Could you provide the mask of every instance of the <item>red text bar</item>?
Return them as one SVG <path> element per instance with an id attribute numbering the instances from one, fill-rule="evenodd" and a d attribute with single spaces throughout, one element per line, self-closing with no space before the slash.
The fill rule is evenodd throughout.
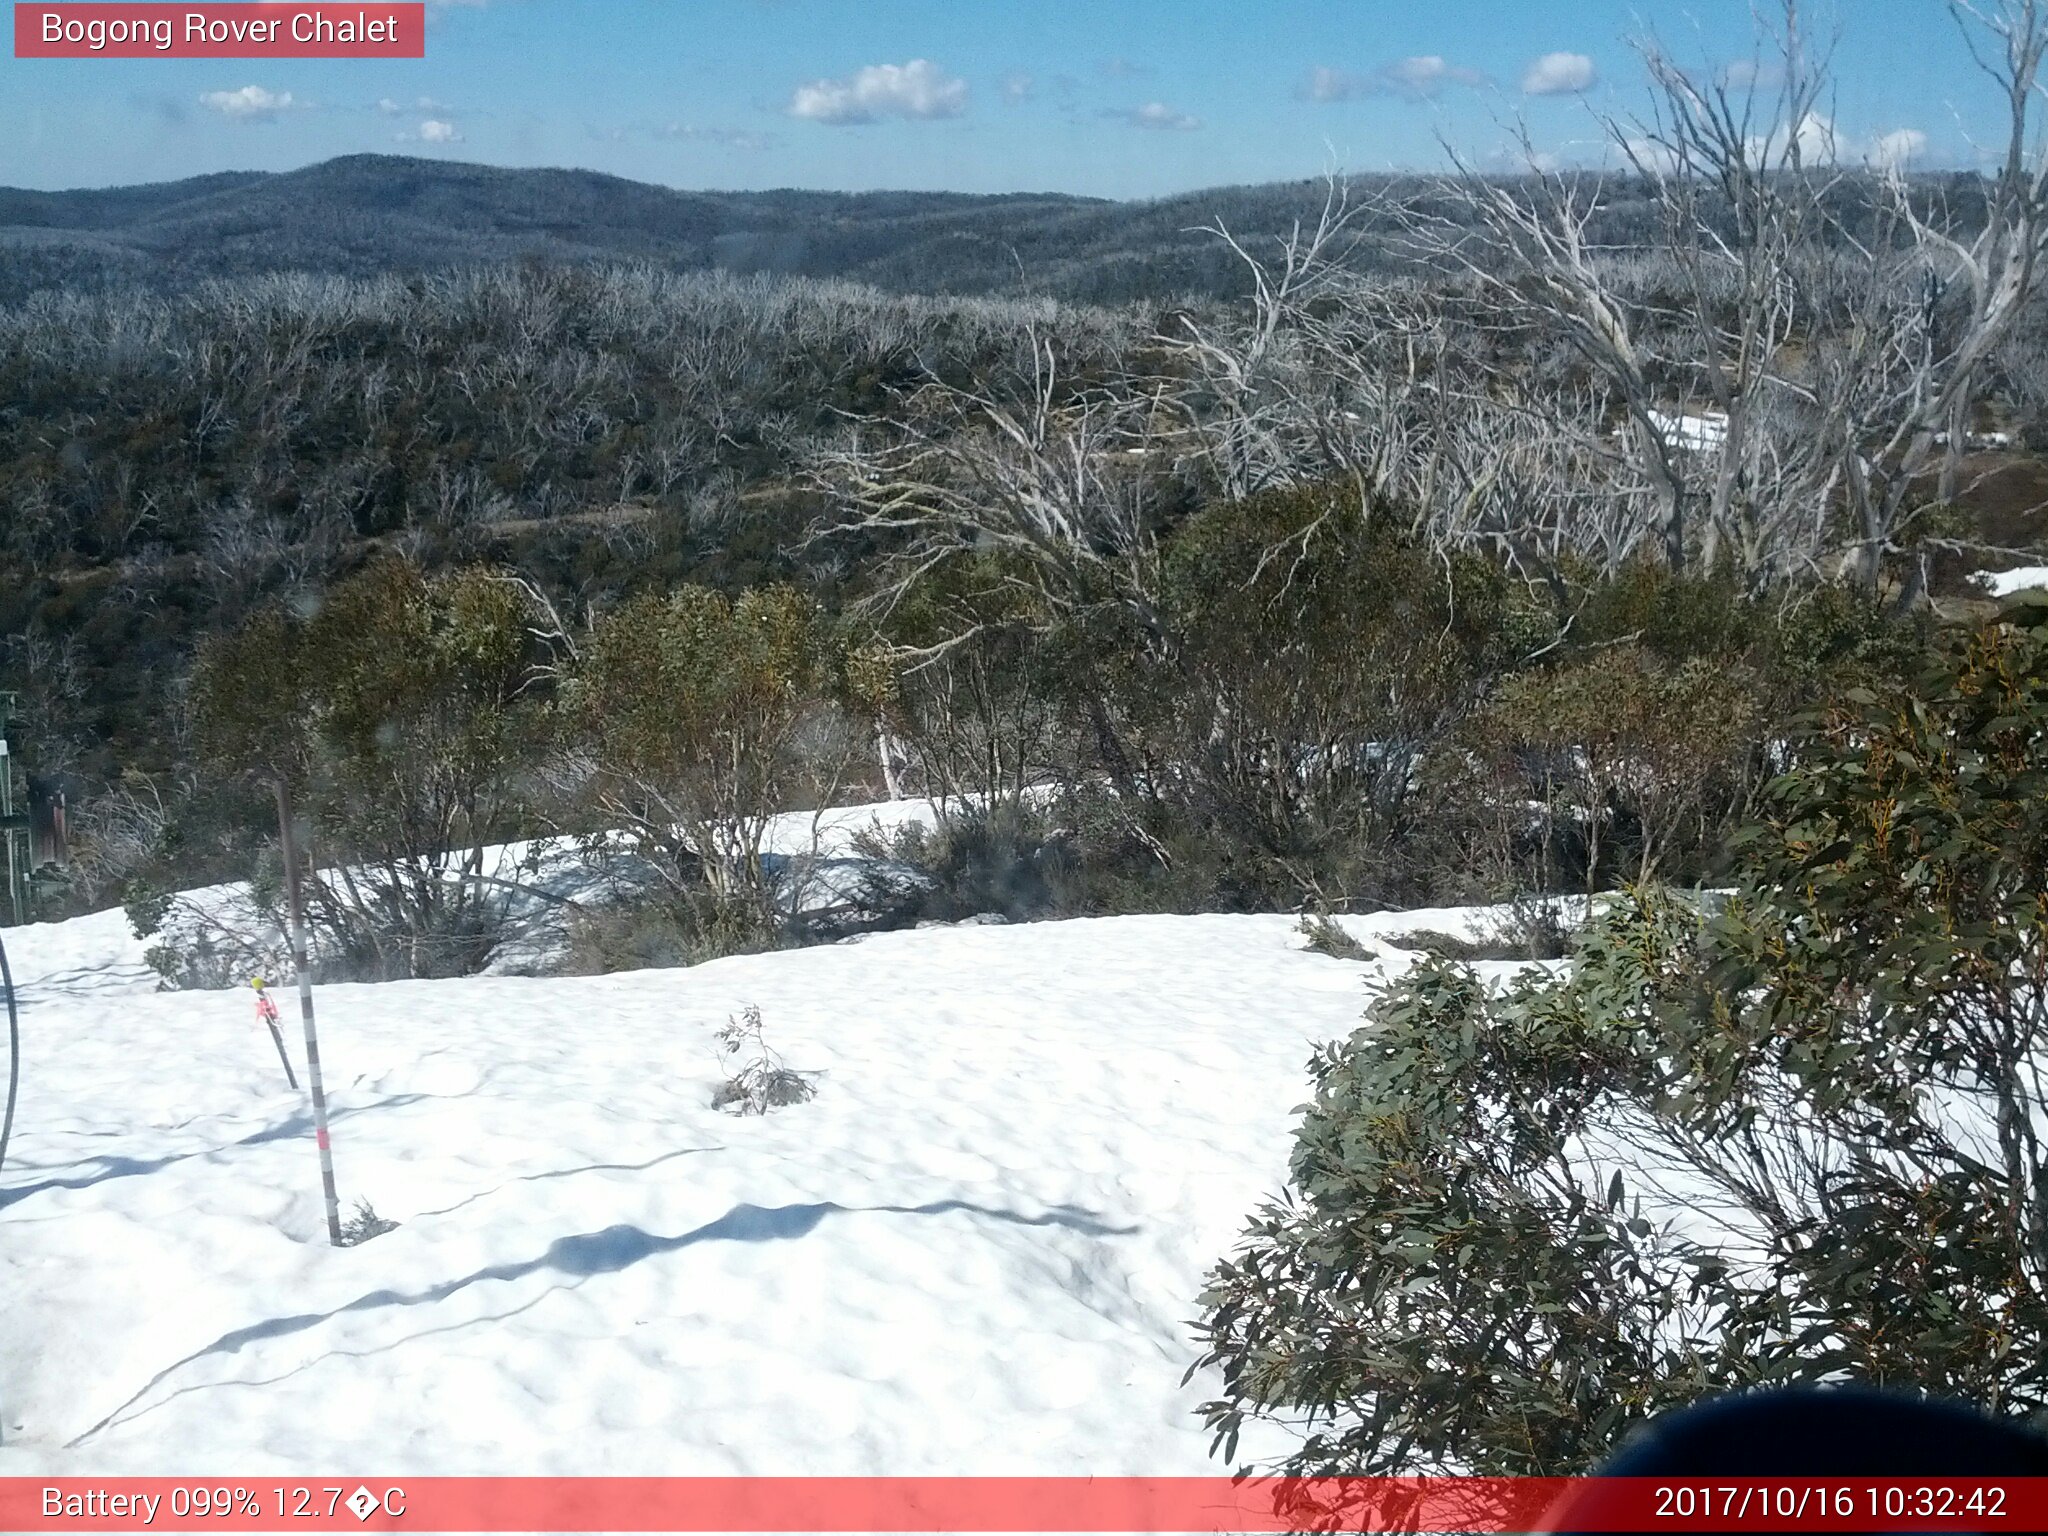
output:
<path id="1" fill-rule="evenodd" d="M 424 58 L 424 0 L 365 0 L 361 3 L 226 3 L 204 0 L 195 4 L 137 3 L 15 3 L 14 55 L 23 58 Z"/>
<path id="2" fill-rule="evenodd" d="M 356 1476 L 270 1478 L 0 1478 L 0 1529 L 8 1532 L 167 1531 L 668 1532 L 1143 1533 L 1403 1530 L 1481 1535 L 1530 1531 L 1853 1532 L 2048 1532 L 2048 1479 L 1639 1478 L 1625 1479 L 1350 1478 L 1233 1480 L 1226 1478 L 479 1478 Z"/>

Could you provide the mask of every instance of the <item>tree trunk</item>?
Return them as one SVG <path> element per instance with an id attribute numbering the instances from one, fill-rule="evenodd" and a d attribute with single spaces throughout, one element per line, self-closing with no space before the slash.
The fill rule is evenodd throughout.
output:
<path id="1" fill-rule="evenodd" d="M 903 799 L 894 760 L 894 745 L 885 723 L 878 721 L 876 728 L 876 740 L 878 756 L 888 797 L 891 802 Z"/>

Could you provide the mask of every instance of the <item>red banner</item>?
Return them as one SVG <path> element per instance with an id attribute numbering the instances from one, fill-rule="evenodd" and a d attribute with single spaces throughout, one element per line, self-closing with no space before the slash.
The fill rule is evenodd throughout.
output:
<path id="1" fill-rule="evenodd" d="M 425 54 L 424 0 L 360 0 L 356 3 L 226 3 L 204 0 L 194 4 L 136 3 L 15 3 L 14 54 L 21 58 L 419 58 Z"/>
<path id="2" fill-rule="evenodd" d="M 170 1531 L 666 1532 L 1265 1533 L 1319 1529 L 1493 1534 L 1540 1531 L 1847 1532 L 2048 1532 L 2048 1479 L 1647 1478 L 1615 1479 L 1360 1478 L 1231 1480 L 1227 1478 L 424 1478 L 352 1477 L 278 1478 L 0 1478 L 0 1529 L 7 1532 Z"/>

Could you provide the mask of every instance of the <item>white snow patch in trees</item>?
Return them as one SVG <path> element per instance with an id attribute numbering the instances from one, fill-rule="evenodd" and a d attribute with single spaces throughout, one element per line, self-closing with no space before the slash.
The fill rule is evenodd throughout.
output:
<path id="1" fill-rule="evenodd" d="M 2048 588 L 2048 566 L 2031 566 L 2002 571 L 1981 571 L 1973 573 L 1972 580 L 1995 596 L 2002 598 L 2026 591 Z"/>
<path id="2" fill-rule="evenodd" d="M 1645 413 L 1657 431 L 1675 446 L 1689 451 L 1704 452 L 1719 449 L 1725 441 L 1728 425 L 1725 413 L 1709 412 L 1699 414 L 1650 410 Z"/>

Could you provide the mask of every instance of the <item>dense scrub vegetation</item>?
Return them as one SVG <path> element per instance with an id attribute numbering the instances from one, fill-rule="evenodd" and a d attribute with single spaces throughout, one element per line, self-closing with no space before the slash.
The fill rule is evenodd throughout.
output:
<path id="1" fill-rule="evenodd" d="M 202 640 L 311 626 L 359 580 L 499 592 L 549 641 L 518 692 L 548 729 L 523 737 L 489 835 L 585 836 L 638 807 L 574 739 L 567 655 L 615 655 L 691 590 L 734 598 L 772 583 L 803 597 L 870 666 L 860 694 L 803 680 L 805 750 L 835 750 L 774 782 L 978 797 L 972 826 L 955 817 L 903 864 L 926 871 L 873 898 L 902 921 L 970 907 L 1019 915 L 1135 906 L 1326 906 L 1600 886 L 1622 876 L 1706 877 L 1786 718 L 1845 676 L 1883 676 L 1918 645 L 1928 613 L 1892 614 L 1912 550 L 1881 555 L 1878 582 L 1833 583 L 1803 562 L 1766 584 L 1697 546 L 1673 569 L 1629 456 L 1588 456 L 1587 376 L 1481 325 L 1471 285 L 1368 281 L 1295 248 L 1281 308 L 1104 312 L 1036 302 L 899 299 L 849 287 L 665 276 L 648 269 L 503 270 L 363 282 L 293 278 L 172 295 L 45 296 L 4 314 L 0 567 L 6 684 L 23 689 L 36 765 L 72 793 L 82 856 L 67 899 L 81 903 L 249 873 L 269 817 L 241 759 L 207 756 L 187 691 Z M 267 732 L 307 729 L 345 656 L 373 665 L 413 643 L 394 631 L 378 646 L 326 649 L 288 698 L 234 689 L 212 705 Z M 1486 401 L 1488 365 L 1551 404 L 1557 429 Z M 386 854 L 346 817 L 323 832 L 322 850 Z M 756 879 L 755 917 L 687 920 L 766 942 Z M 1638 268 L 1614 277 L 1649 315 L 1664 301 Z M 420 695 L 399 677 L 350 685 L 398 701 Z M 434 870 L 462 838 L 404 853 Z M 1408 376 L 1398 357 L 1423 343 L 1434 368 Z M 1981 384 L 2026 409 L 2008 373 Z M 694 939 L 636 952 L 704 953 Z"/>
<path id="2" fill-rule="evenodd" d="M 1789 719 L 1840 687 L 1895 678 L 1928 642 L 1942 560 L 2018 557 L 2029 520 L 1979 525 L 1969 433 L 1993 422 L 2025 438 L 2047 397 L 2033 276 L 2048 217 L 2023 136 L 2000 174 L 1955 184 L 1803 164 L 1797 136 L 1740 135 L 1683 79 L 1652 68 L 1669 108 L 1652 135 L 1674 168 L 1616 178 L 1465 175 L 1213 197 L 1203 244 L 1235 284 L 1106 310 L 1042 298 L 898 297 L 851 285 L 580 262 L 39 291 L 0 311 L 0 685 L 20 689 L 36 771 L 71 794 L 80 856 L 61 901 L 137 900 L 264 867 L 268 784 L 292 788 L 326 863 L 387 871 L 330 950 L 380 974 L 473 966 L 490 946 L 447 912 L 491 912 L 479 851 L 511 838 L 629 836 L 671 909 L 674 943 L 631 938 L 627 952 L 686 954 L 807 936 L 760 847 L 765 816 L 844 792 L 937 794 L 948 813 L 878 877 L 867 919 L 1180 906 L 1341 910 L 1419 899 L 1597 890 L 1623 880 L 1717 878 L 1726 839 L 1778 766 Z M 18 221 L 165 230 L 257 198 L 283 218 L 278 178 L 229 178 L 197 190 L 10 199 Z M 454 229 L 542 182 L 356 162 L 308 182 L 359 202 L 401 170 L 412 215 Z M 704 206 L 591 178 L 553 181 L 569 217 L 610 218 L 643 241 L 720 235 Z M 979 217 L 982 203 L 875 197 L 876 219 Z M 1820 85 L 1798 65 L 1773 103 L 1797 114 Z"/>
<path id="3" fill-rule="evenodd" d="M 1053 326 L 1083 355 L 1118 319 L 1054 306 L 898 300 L 851 288 L 666 277 L 650 271 L 527 270 L 352 283 L 290 277 L 166 298 L 139 293 L 46 296 L 0 316 L 0 631 L 9 636 L 4 685 L 23 688 L 42 770 L 106 782 L 128 767 L 157 776 L 187 768 L 166 709 L 201 634 L 235 628 L 268 597 L 314 595 L 382 550 L 404 550 L 432 570 L 485 560 L 521 568 L 575 608 L 690 579 L 730 589 L 790 576 L 830 594 L 848 555 L 807 563 L 794 549 L 810 514 L 794 478 L 813 441 L 840 428 L 841 412 L 873 410 L 926 362 L 959 376 L 1002 367 L 1029 323 Z"/>
<path id="4" fill-rule="evenodd" d="M 1163 535 L 1147 625 L 1114 608 L 1046 620 L 993 555 L 969 556 L 875 626 L 782 583 L 736 595 L 688 584 L 565 620 L 534 585 L 484 566 L 433 575 L 394 555 L 367 564 L 303 617 L 281 599 L 203 646 L 188 696 L 199 771 L 170 803 L 116 789 L 125 840 L 98 853 L 146 927 L 208 849 L 233 874 L 257 858 L 259 897 L 275 904 L 268 796 L 285 785 L 315 854 L 312 915 L 329 975 L 432 975 L 474 969 L 501 943 L 532 870 L 494 851 L 519 839 L 547 838 L 640 871 L 627 911 L 582 918 L 585 957 L 677 961 L 836 934 L 855 924 L 998 915 L 1012 919 L 1131 910 L 1345 910 L 1604 889 L 1624 879 L 1719 880 L 1730 834 L 1754 805 L 1796 717 L 1851 686 L 1888 687 L 1916 665 L 1933 631 L 1834 588 L 1789 605 L 1643 564 L 1585 580 L 1570 612 L 1476 553 L 1447 558 L 1388 519 L 1363 517 L 1344 488 L 1307 487 L 1204 508 Z M 884 778 L 943 802 L 938 824 L 888 847 L 851 903 L 807 900 L 804 866 L 769 854 L 770 816 L 880 792 Z M 1256 556 L 1314 531 L 1286 564 Z M 951 638 L 920 658 L 935 624 Z"/>
<path id="5" fill-rule="evenodd" d="M 1458 963 L 1434 962 L 1379 996 L 1357 1034 L 1318 1053 L 1286 1197 L 1265 1207 L 1206 1297 L 1205 1337 L 1227 1386 L 1208 1414 L 1228 1455 L 1247 1419 L 1276 1415 L 1308 1427 L 1289 1469 L 1314 1474 L 1434 1471 L 1555 1475 L 1582 1472 L 1644 1418 L 1717 1389 L 1847 1379 L 1965 1399 L 2019 1418 L 2048 1407 L 2048 1280 L 2041 1263 L 2048 1218 L 2048 1108 L 2039 1077 L 2048 990 L 2048 607 L 2036 599 L 1975 632 L 1951 637 L 1925 671 L 1885 694 L 1853 689 L 1804 718 L 1789 770 L 1768 784 L 1736 846 L 1735 896 L 1719 908 L 1640 886 L 1579 933 L 1570 966 L 1494 990 Z"/>

